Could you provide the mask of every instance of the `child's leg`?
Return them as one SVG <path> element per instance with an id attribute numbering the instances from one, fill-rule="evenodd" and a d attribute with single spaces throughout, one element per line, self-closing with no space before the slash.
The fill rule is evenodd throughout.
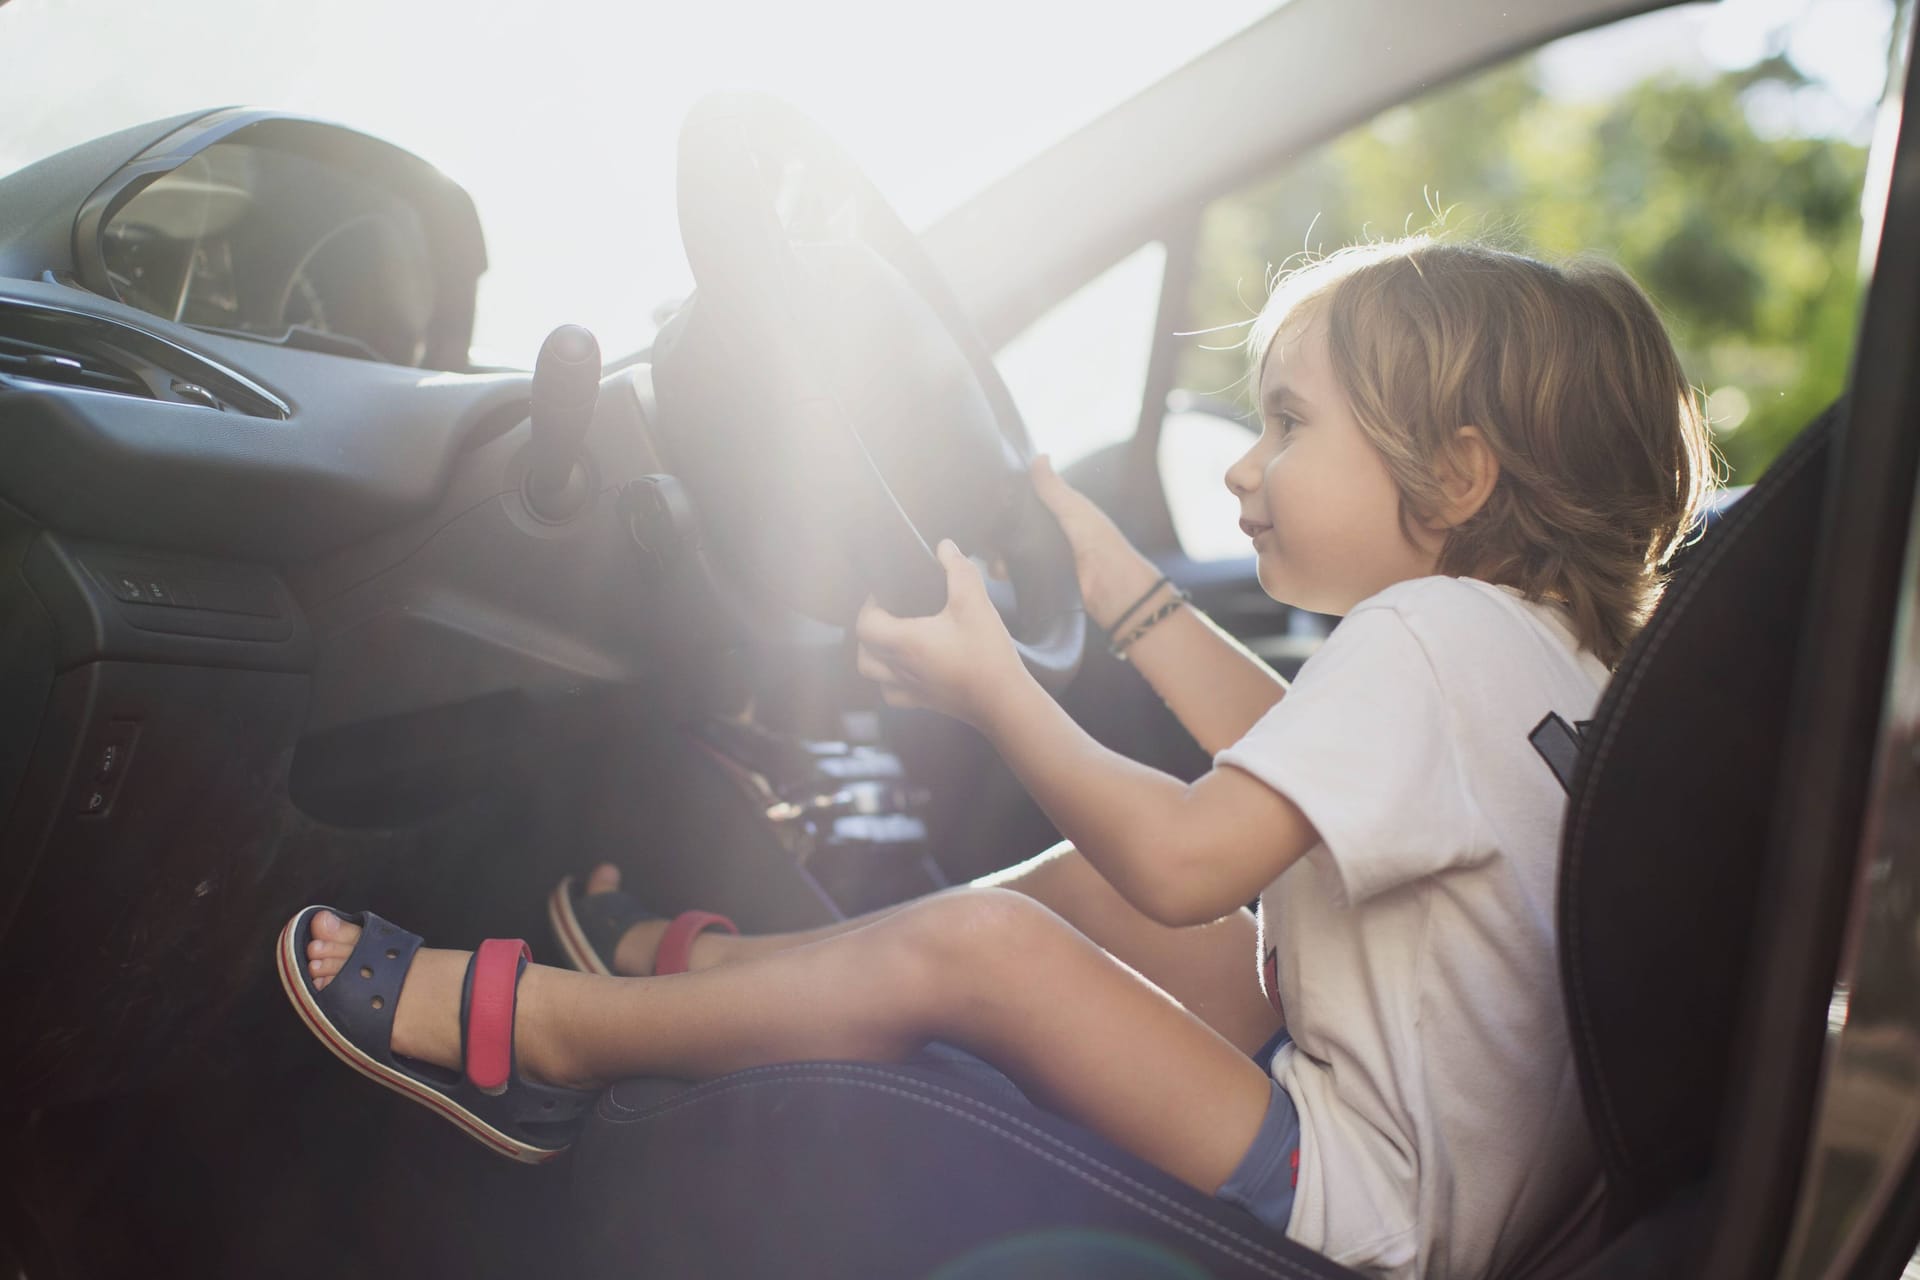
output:
<path id="1" fill-rule="evenodd" d="M 1210 1194 L 1238 1164 L 1259 1129 L 1272 1093 L 1265 1073 L 1168 996 L 1026 896 L 992 889 L 962 889 L 909 904 L 870 924 L 770 957 L 662 979 L 602 977 L 532 965 L 521 982 L 514 1046 L 522 1069 L 532 1079 L 589 1085 L 643 1073 L 699 1079 L 761 1064 L 815 1058 L 897 1062 L 932 1038 L 955 1043 L 995 1062 L 1035 1098 Z M 396 1006 L 395 1051 L 451 1067 L 459 1061 L 458 1003 L 466 953 L 421 950 Z M 321 936 L 351 942 L 352 928 L 326 917 L 314 927 Z"/>
<path id="2" fill-rule="evenodd" d="M 1177 929 L 1157 924 L 1128 903 L 1071 844 L 1062 841 L 1035 858 L 972 882 L 974 887 L 1009 888 L 1041 902 L 1093 941 L 1172 996 L 1245 1053 L 1252 1053 L 1280 1030 L 1281 1020 L 1259 990 L 1256 927 L 1252 914 L 1244 909 L 1208 925 Z M 885 908 L 861 917 L 803 932 L 742 937 L 710 932 L 697 938 L 692 955 L 694 969 L 729 963 L 816 942 L 869 924 L 899 908 Z M 665 922 L 649 922 L 635 926 L 621 942 L 614 966 L 618 973 L 647 973 Z M 589 882 L 589 891 L 618 886 L 618 874 L 606 867 Z"/>
<path id="3" fill-rule="evenodd" d="M 1062 842 L 1042 854 L 1005 871 L 981 878 L 976 885 L 1012 888 L 1048 906 L 1101 947 L 1169 994 L 1242 1052 L 1253 1053 L 1280 1030 L 1284 1022 L 1260 989 L 1258 925 L 1252 912 L 1244 908 L 1204 925 L 1176 929 L 1151 920 L 1125 899 L 1070 843 Z"/>

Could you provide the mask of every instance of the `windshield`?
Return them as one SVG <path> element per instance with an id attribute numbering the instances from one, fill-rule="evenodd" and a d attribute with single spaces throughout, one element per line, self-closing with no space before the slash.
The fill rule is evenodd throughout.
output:
<path id="1" fill-rule="evenodd" d="M 247 103 L 349 124 L 416 152 L 469 190 L 478 205 L 491 263 L 480 283 L 474 361 L 527 366 L 545 333 L 562 322 L 587 324 L 610 355 L 642 346 L 655 327 L 654 311 L 691 287 L 675 224 L 673 179 L 675 130 L 687 106 L 713 88 L 763 88 L 801 106 L 849 150 L 912 225 L 921 227 L 991 180 L 1277 5 L 1277 0 L 1210 0 L 1132 7 L 1123 22 L 1095 3 L 1035 4 L 1030 0 L 821 0 L 805 5 L 748 0 L 665 6 L 562 0 L 494 9 L 452 0 L 343 0 L 297 7 L 238 0 L 196 0 L 188 7 L 141 0 L 12 0 L 0 10 L 0 174 L 117 128 L 197 109 Z"/>

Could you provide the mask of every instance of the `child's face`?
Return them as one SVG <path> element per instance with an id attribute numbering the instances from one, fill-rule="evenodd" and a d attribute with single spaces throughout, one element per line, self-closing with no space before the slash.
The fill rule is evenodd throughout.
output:
<path id="1" fill-rule="evenodd" d="M 1433 574 L 1444 539 L 1414 527 L 1415 542 L 1400 527 L 1400 495 L 1382 459 L 1363 433 L 1333 373 L 1323 327 L 1317 320 L 1293 334 L 1283 330 L 1265 359 L 1259 391 L 1262 431 L 1258 442 L 1227 470 L 1225 482 L 1241 503 L 1241 528 L 1252 536 L 1261 586 L 1275 600 L 1317 612 L 1344 614 L 1356 603 L 1396 582 Z"/>

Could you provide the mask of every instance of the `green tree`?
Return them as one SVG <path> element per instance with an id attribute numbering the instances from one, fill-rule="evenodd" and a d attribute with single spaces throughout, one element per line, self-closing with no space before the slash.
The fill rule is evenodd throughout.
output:
<path id="1" fill-rule="evenodd" d="M 1256 266 L 1439 224 L 1449 230 L 1551 258 L 1593 251 L 1617 261 L 1650 291 L 1666 316 L 1690 378 L 1713 400 L 1733 483 L 1749 483 L 1846 380 L 1860 301 L 1857 261 L 1865 148 L 1827 138 L 1765 137 L 1752 125 L 1751 95 L 1797 91 L 1805 82 L 1785 59 L 1702 81 L 1667 76 L 1647 79 L 1604 103 L 1571 102 L 1544 93 L 1530 58 L 1495 68 L 1392 111 L 1297 160 L 1266 181 L 1211 205 L 1202 224 L 1192 301 L 1194 329 L 1213 329 L 1183 352 L 1182 386 L 1222 394 L 1242 388 L 1247 360 L 1232 342 L 1267 293 Z"/>

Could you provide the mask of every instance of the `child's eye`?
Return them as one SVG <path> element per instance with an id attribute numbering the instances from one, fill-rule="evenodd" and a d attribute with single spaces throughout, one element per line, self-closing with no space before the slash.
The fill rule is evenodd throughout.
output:
<path id="1" fill-rule="evenodd" d="M 1294 414 L 1284 411 L 1278 411 L 1271 417 L 1271 423 L 1276 434 L 1284 439 L 1300 424 L 1300 419 Z"/>

